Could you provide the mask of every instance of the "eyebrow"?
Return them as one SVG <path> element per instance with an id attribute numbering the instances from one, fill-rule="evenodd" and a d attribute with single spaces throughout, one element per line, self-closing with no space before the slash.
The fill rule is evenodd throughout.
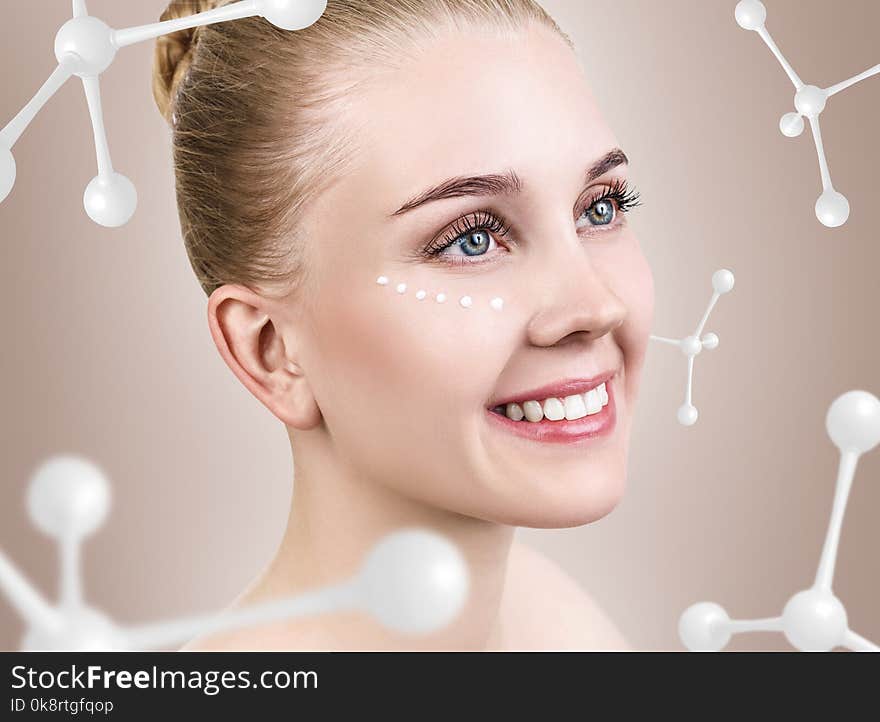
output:
<path id="1" fill-rule="evenodd" d="M 439 200 L 459 197 L 512 194 L 521 192 L 523 185 L 521 180 L 513 170 L 502 173 L 494 173 L 472 176 L 459 176 L 448 179 L 419 194 L 405 203 L 389 217 L 402 215 L 426 204 Z M 607 153 L 588 168 L 585 177 L 585 185 L 600 177 L 610 170 L 622 164 L 628 164 L 628 158 L 620 148 L 615 148 Z"/>

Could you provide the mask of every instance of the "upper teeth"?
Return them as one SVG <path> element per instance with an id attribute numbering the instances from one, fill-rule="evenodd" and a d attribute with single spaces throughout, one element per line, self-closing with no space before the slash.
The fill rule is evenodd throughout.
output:
<path id="1" fill-rule="evenodd" d="M 600 412 L 603 407 L 607 405 L 609 399 L 605 382 L 582 394 L 575 394 L 561 398 L 557 397 L 551 397 L 541 401 L 533 400 L 526 401 L 521 405 L 517 403 L 507 403 L 505 413 L 508 418 L 515 421 L 525 419 L 532 422 L 539 422 L 546 418 L 551 421 L 568 420 L 574 420 Z"/>

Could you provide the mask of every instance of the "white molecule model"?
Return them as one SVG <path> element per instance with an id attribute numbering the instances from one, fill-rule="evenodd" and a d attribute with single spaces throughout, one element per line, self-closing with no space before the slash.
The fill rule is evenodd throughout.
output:
<path id="1" fill-rule="evenodd" d="M 850 206 L 846 197 L 834 189 L 829 170 L 820 129 L 819 116 L 824 109 L 828 98 L 856 83 L 880 72 L 880 63 L 853 77 L 824 89 L 803 82 L 783 55 L 765 27 L 766 9 L 761 0 L 740 0 L 735 9 L 736 22 L 744 29 L 756 31 L 779 61 L 795 88 L 794 105 L 797 111 L 784 114 L 779 123 L 780 131 L 787 137 L 797 137 L 805 130 L 804 117 L 809 121 L 818 157 L 823 190 L 815 205 L 815 213 L 820 222 L 827 227 L 837 227 L 843 225 L 849 217 Z"/>
<path id="2" fill-rule="evenodd" d="M 79 561 L 81 542 L 102 524 L 110 507 L 110 487 L 103 472 L 94 464 L 75 456 L 58 456 L 39 466 L 31 481 L 28 502 L 29 513 L 36 526 L 59 541 L 61 556 L 60 601 L 52 607 L 0 550 L 0 587 L 28 626 L 21 647 L 29 651 L 134 651 L 180 644 L 198 636 L 312 614 L 352 609 L 370 614 L 388 628 L 408 634 L 425 634 L 445 627 L 460 613 L 469 593 L 469 575 L 466 563 L 456 546 L 433 531 L 417 528 L 398 530 L 381 539 L 366 558 L 359 572 L 344 582 L 285 599 L 269 601 L 238 610 L 123 628 L 97 610 L 84 604 L 80 588 Z"/>
<path id="3" fill-rule="evenodd" d="M 693 333 L 683 339 L 675 339 L 651 335 L 650 339 L 679 347 L 687 359 L 687 381 L 685 401 L 682 406 L 678 408 L 677 417 L 679 423 L 685 426 L 691 426 L 697 421 L 698 412 L 692 401 L 692 394 L 694 359 L 703 349 L 711 350 L 717 348 L 719 341 L 718 335 L 711 332 L 701 336 L 705 325 L 711 312 L 721 295 L 728 293 L 733 289 L 735 281 L 733 273 L 725 268 L 715 272 L 712 277 L 713 293 L 707 308 Z"/>
<path id="4" fill-rule="evenodd" d="M 183 29 L 260 15 L 278 28 L 294 31 L 310 26 L 320 18 L 326 7 L 326 0 L 244 0 L 187 17 L 115 31 L 98 18 L 88 15 L 85 0 L 73 0 L 73 18 L 64 24 L 56 35 L 54 47 L 58 65 L 32 99 L 0 132 L 0 203 L 8 196 L 15 183 L 17 167 L 11 150 L 38 112 L 73 74 L 82 79 L 93 128 L 97 155 L 98 175 L 87 185 L 83 200 L 86 212 L 95 223 L 108 227 L 122 227 L 133 215 L 137 205 L 137 192 L 131 181 L 113 169 L 104 125 L 98 76 L 112 64 L 118 49 Z"/>
<path id="5" fill-rule="evenodd" d="M 879 647 L 848 628 L 846 609 L 832 591 L 832 581 L 843 517 L 859 456 L 880 444 L 880 400 L 869 392 L 854 390 L 841 395 L 831 404 L 826 417 L 826 430 L 841 454 L 831 517 L 813 587 L 794 594 L 785 605 L 782 616 L 755 620 L 731 620 L 721 605 L 710 602 L 700 602 L 689 607 L 681 616 L 678 629 L 683 645 L 692 651 L 719 651 L 725 647 L 733 633 L 753 631 L 782 631 L 789 642 L 799 651 L 828 651 L 839 645 L 854 651 L 880 651 Z"/>

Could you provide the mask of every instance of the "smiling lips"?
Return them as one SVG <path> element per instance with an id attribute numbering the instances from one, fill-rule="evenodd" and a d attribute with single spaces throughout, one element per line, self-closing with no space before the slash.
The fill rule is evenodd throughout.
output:
<path id="1" fill-rule="evenodd" d="M 610 433 L 616 422 L 616 407 L 611 382 L 614 373 L 608 373 L 590 380 L 574 380 L 527 392 L 526 399 L 497 404 L 488 410 L 491 419 L 516 435 L 534 440 L 562 443 L 570 443 Z"/>

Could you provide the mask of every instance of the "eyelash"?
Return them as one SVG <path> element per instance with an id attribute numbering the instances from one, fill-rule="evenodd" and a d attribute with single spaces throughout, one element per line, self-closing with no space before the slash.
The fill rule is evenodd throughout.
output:
<path id="1" fill-rule="evenodd" d="M 489 231 L 503 238 L 510 232 L 510 227 L 501 216 L 490 211 L 481 209 L 455 222 L 449 232 L 442 238 L 431 242 L 423 251 L 423 255 L 429 258 L 437 258 L 447 249 L 455 245 L 460 237 L 479 231 Z M 620 213 L 626 213 L 634 207 L 641 205 L 639 192 L 630 188 L 626 179 L 614 178 L 602 193 L 588 200 L 584 206 L 578 218 L 598 203 L 608 200 L 613 200 L 615 205 L 615 220 Z M 481 261 L 464 261 L 456 259 L 449 262 L 456 264 L 467 264 L 477 263 Z M 618 225 L 613 222 L 609 224 L 592 226 L 595 229 L 609 228 Z"/>

